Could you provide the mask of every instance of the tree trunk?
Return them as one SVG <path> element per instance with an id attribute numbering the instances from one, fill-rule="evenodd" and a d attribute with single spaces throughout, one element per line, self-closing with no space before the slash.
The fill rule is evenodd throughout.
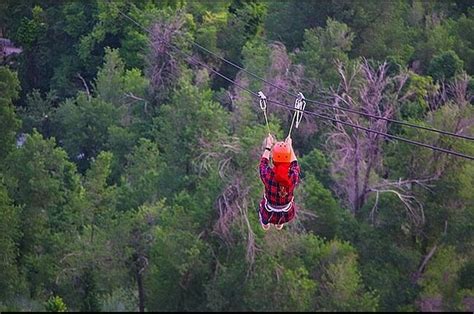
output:
<path id="1" fill-rule="evenodd" d="M 360 163 L 359 156 L 359 150 L 358 141 L 356 137 L 355 142 L 355 148 L 354 169 L 354 176 L 353 180 L 354 184 L 354 192 L 353 207 L 353 216 L 355 217 L 357 213 L 359 210 L 359 161 Z"/>
<path id="2" fill-rule="evenodd" d="M 141 267 L 137 267 L 136 272 L 136 276 L 138 292 L 139 306 L 139 310 L 140 312 L 144 312 L 145 310 L 145 304 L 144 306 L 145 300 L 144 291 L 142 273 L 141 275 L 140 268 Z"/>

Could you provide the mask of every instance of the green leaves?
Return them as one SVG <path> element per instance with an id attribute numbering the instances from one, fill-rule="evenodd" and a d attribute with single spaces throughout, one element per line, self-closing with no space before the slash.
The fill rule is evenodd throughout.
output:
<path id="1" fill-rule="evenodd" d="M 227 132 L 228 114 L 220 106 L 211 100 L 211 90 L 200 91 L 197 87 L 191 85 L 189 81 L 183 79 L 180 83 L 180 88 L 175 91 L 170 103 L 162 106 L 159 115 L 154 120 L 155 128 L 154 132 L 156 141 L 161 149 L 164 158 L 167 162 L 167 166 L 164 171 L 168 186 L 163 186 L 165 192 L 173 186 L 175 191 L 180 191 L 187 183 L 187 176 L 193 176 L 197 174 L 202 159 L 200 153 L 215 145 L 218 140 L 224 139 Z"/>
<path id="2" fill-rule="evenodd" d="M 22 20 L 17 32 L 16 36 L 20 43 L 26 47 L 31 48 L 34 44 L 43 34 L 45 30 L 45 24 L 42 20 L 43 10 L 40 6 L 37 5 L 33 7 L 32 12 L 33 17 L 31 19 L 24 17 Z"/>
<path id="3" fill-rule="evenodd" d="M 16 133 L 20 126 L 21 122 L 17 117 L 12 102 L 18 97 L 18 93 L 20 89 L 20 84 L 16 74 L 7 68 L 2 66 L 0 69 L 0 143 L 0 162 L 4 159 L 10 150 L 12 149 L 15 142 Z"/>
<path id="4" fill-rule="evenodd" d="M 47 302 L 45 306 L 47 312 L 67 312 L 67 307 L 66 305 L 60 296 L 52 296 Z"/>
<path id="5" fill-rule="evenodd" d="M 328 17 L 325 28 L 319 27 L 315 29 L 309 29 L 305 30 L 303 46 L 300 52 L 296 54 L 296 58 L 301 64 L 305 65 L 305 76 L 312 81 L 321 82 L 325 87 L 334 86 L 338 83 L 338 74 L 335 65 L 335 61 L 348 62 L 348 57 L 347 53 L 351 50 L 354 34 L 347 25 L 332 19 Z"/>
<path id="6" fill-rule="evenodd" d="M 455 248 L 451 246 L 441 246 L 435 253 L 432 260 L 421 278 L 420 283 L 422 290 L 419 302 L 421 310 L 425 309 L 429 301 L 434 299 L 439 301 L 437 308 L 443 310 L 463 311 L 468 310 L 464 299 L 472 296 L 473 291 L 468 289 L 460 289 L 459 285 L 461 272 L 462 267 L 466 264 L 466 259 L 462 255 L 455 251 Z"/>
<path id="7" fill-rule="evenodd" d="M 18 291 L 20 272 L 19 274 L 16 261 L 19 255 L 19 241 L 22 235 L 20 225 L 21 207 L 14 206 L 8 195 L 7 190 L 4 184 L 2 176 L 0 174 L 0 227 L 2 231 L 0 235 L 0 266 L 2 270 L 0 274 L 0 297 L 3 301 L 14 295 Z"/>
<path id="8" fill-rule="evenodd" d="M 23 209 L 19 215 L 22 236 L 18 240 L 20 251 L 18 262 L 28 281 L 32 296 L 36 297 L 41 290 L 50 288 L 57 270 L 56 257 L 62 253 L 62 246 L 68 237 L 58 235 L 73 232 L 77 217 L 77 203 L 79 188 L 79 179 L 77 175 L 75 166 L 67 160 L 67 155 L 65 151 L 56 147 L 54 139 L 45 140 L 39 133 L 35 132 L 31 135 L 27 135 L 24 145 L 10 154 L 6 161 L 7 166 L 5 173 L 6 183 L 10 194 L 15 203 Z"/>
<path id="9" fill-rule="evenodd" d="M 160 186 L 167 185 L 161 173 L 166 167 L 166 163 L 160 155 L 157 144 L 147 139 L 141 138 L 131 153 L 127 156 L 127 160 L 123 174 L 121 178 L 121 183 L 118 207 L 125 209 L 132 209 L 136 208 L 140 205 L 147 203 L 153 203 L 157 201 L 162 197 L 166 195 L 162 193 Z"/>
<path id="10" fill-rule="evenodd" d="M 301 199 L 302 204 L 301 209 L 309 212 L 308 222 L 304 222 L 304 224 L 308 230 L 312 230 L 319 235 L 331 239 L 339 233 L 340 225 L 342 216 L 345 214 L 343 209 L 339 206 L 329 190 L 323 187 L 313 174 L 307 174 L 302 184 Z M 315 214 L 315 218 L 311 216 Z"/>
<path id="11" fill-rule="evenodd" d="M 155 234 L 156 241 L 153 246 L 150 258 L 151 262 L 147 280 L 150 295 L 156 296 L 147 300 L 147 308 L 154 311 L 188 311 L 192 309 L 205 309 L 205 295 L 202 287 L 211 274 L 209 266 L 210 258 L 210 250 L 209 245 L 193 232 L 193 222 L 186 209 L 176 206 L 167 208 L 162 213 L 160 221 L 160 227 L 156 229 Z"/>
<path id="12" fill-rule="evenodd" d="M 461 73 L 463 66 L 463 62 L 457 55 L 454 51 L 450 50 L 434 56 L 429 65 L 428 70 L 428 74 L 432 76 L 434 80 L 440 81 L 441 80 L 449 80 L 453 78 L 457 74 Z"/>
<path id="13" fill-rule="evenodd" d="M 105 50 L 104 64 L 102 68 L 98 71 L 97 76 L 95 87 L 96 92 L 97 96 L 103 100 L 103 101 L 118 105 L 123 95 L 123 80 L 122 76 L 124 71 L 124 64 L 120 57 L 119 58 L 118 50 L 113 50 L 107 47 Z"/>
<path id="14" fill-rule="evenodd" d="M 378 298 L 376 294 L 372 292 L 367 292 L 363 291 L 360 273 L 357 269 L 357 265 L 353 254 L 348 254 L 337 262 L 329 264 L 324 273 L 322 279 L 322 295 L 320 301 L 323 310 L 330 311 L 377 311 Z"/>
<path id="15" fill-rule="evenodd" d="M 58 129 L 62 131 L 57 137 L 64 147 L 72 159 L 78 162 L 80 171 L 84 171 L 92 158 L 98 155 L 105 146 L 108 140 L 109 135 L 108 128 L 118 124 L 119 111 L 114 105 L 97 98 L 88 99 L 87 95 L 80 93 L 75 100 L 68 100 L 57 110 L 53 119 L 58 126 Z"/>
<path id="16" fill-rule="evenodd" d="M 190 1 L 99 1 L 55 3 L 41 0 L 34 7 L 27 1 L 0 3 L 1 34 L 23 49 L 20 55 L 1 60 L 20 74 L 0 66 L 0 309 L 64 311 L 137 311 L 351 311 L 422 310 L 438 302 L 443 309 L 462 311 L 473 293 L 471 281 L 474 228 L 474 166 L 467 161 L 395 141 L 383 142 L 368 155 L 357 155 L 346 145 L 338 158 L 325 143 L 336 124 L 314 124 L 310 117 L 302 129 L 293 132 L 302 173 L 300 186 L 296 191 L 297 219 L 282 230 L 261 230 L 256 212 L 263 188 L 258 176 L 258 163 L 267 131 L 258 101 L 216 75 L 186 61 L 200 60 L 255 93 L 263 89 L 270 99 L 289 104 L 294 100 L 192 45 L 190 39 L 290 92 L 301 91 L 309 98 L 331 103 L 334 91 L 347 102 L 357 102 L 358 110 L 377 115 L 391 107 L 397 119 L 472 136 L 472 110 L 469 87 L 473 67 L 472 10 L 459 1 L 445 2 L 392 0 L 381 6 L 379 1 L 258 1 L 254 0 Z M 473 155 L 474 147 L 471 142 L 389 124 L 389 133 Z M 394 193 L 372 192 L 376 189 L 404 188 L 407 201 L 414 197 L 423 205 L 424 223 L 415 226 L 407 219 L 411 213 Z M 292 114 L 269 106 L 270 131 L 281 139 Z M 328 110 L 315 104 L 311 111 L 376 128 L 382 126 L 378 120 L 358 120 L 354 114 Z M 382 69 L 374 67 L 360 76 L 354 76 L 361 56 L 374 66 L 388 59 L 387 84 L 377 90 Z M 356 149 L 372 136 L 363 131 L 339 127 L 340 132 L 328 140 L 355 140 Z M 334 184 L 343 177 L 348 191 L 362 192 L 352 199 L 359 214 L 351 216 Z M 408 81 L 397 96 L 394 78 L 404 74 L 409 66 Z M 193 55 L 185 60 L 169 43 Z M 352 70 L 337 73 L 336 59 Z M 353 84 L 359 88 L 357 93 L 341 91 Z M 26 140 L 14 145 L 18 130 Z M 362 78 L 372 79 L 373 85 L 364 84 Z M 436 252 L 427 258 L 435 244 Z"/>

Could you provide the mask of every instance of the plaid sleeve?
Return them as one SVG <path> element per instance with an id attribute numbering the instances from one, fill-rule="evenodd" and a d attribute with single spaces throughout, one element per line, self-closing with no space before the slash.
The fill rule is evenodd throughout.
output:
<path id="1" fill-rule="evenodd" d="M 260 170 L 260 177 L 263 183 L 266 183 L 268 180 L 269 174 L 270 172 L 269 159 L 262 157 L 260 161 L 259 172 Z"/>
<path id="2" fill-rule="evenodd" d="M 300 173 L 300 167 L 297 161 L 293 161 L 290 165 L 290 169 L 289 173 L 291 182 L 292 182 L 293 186 L 295 186 L 299 183 Z"/>

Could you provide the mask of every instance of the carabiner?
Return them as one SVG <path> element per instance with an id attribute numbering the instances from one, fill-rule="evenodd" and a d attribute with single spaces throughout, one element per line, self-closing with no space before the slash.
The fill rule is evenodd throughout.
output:
<path id="1" fill-rule="evenodd" d="M 295 124 L 295 128 L 299 128 L 298 127 L 302 119 L 304 110 L 305 110 L 306 103 L 304 95 L 300 92 L 299 91 L 297 98 L 296 98 L 294 106 L 296 110 L 295 111 L 295 117 L 296 115 Z"/>

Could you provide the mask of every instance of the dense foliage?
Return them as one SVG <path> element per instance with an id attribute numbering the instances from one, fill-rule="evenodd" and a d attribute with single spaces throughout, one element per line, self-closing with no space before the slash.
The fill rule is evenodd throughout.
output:
<path id="1" fill-rule="evenodd" d="M 0 311 L 474 311 L 474 161 L 400 142 L 307 114 L 298 129 L 291 131 L 302 171 L 301 183 L 296 190 L 297 218 L 280 231 L 273 228 L 265 232 L 259 225 L 256 211 L 263 187 L 257 169 L 267 128 L 257 99 L 201 65 L 201 61 L 253 92 L 263 91 L 268 98 L 292 105 L 295 100 L 282 90 L 300 93 L 329 107 L 309 102 L 306 109 L 363 127 L 474 156 L 474 142 L 369 118 L 342 110 L 346 108 L 474 137 L 474 80 L 474 6 L 470 0 L 315 1 L 247 0 L 80 1 L 6 0 L 0 3 L 0 37 L 9 38 L 23 52 L 0 58 Z M 293 112 L 268 103 L 269 128 L 281 140 L 287 135 Z M 193 41 L 272 83 L 265 83 L 199 48 Z"/>

